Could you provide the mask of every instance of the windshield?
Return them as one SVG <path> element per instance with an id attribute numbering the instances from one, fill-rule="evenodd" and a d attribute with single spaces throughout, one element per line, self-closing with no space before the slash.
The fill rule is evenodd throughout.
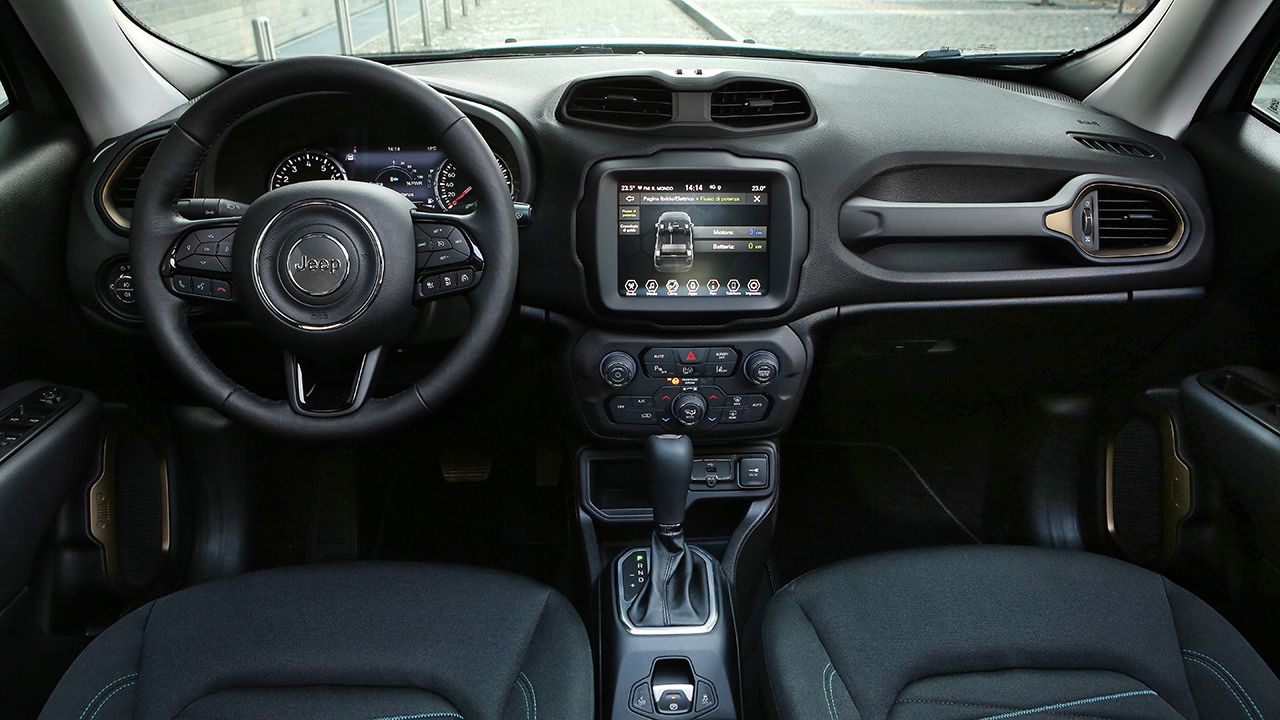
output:
<path id="1" fill-rule="evenodd" d="M 1063 54 L 1095 45 L 1133 24 L 1157 0 L 118 0 L 129 14 L 154 32 L 197 53 L 226 62 L 243 63 L 312 54 L 367 55 L 453 53 L 500 47 L 528 52 L 530 42 L 573 47 L 616 43 L 703 46 L 707 43 L 758 51 L 763 46 L 810 54 L 940 58 L 979 55 Z"/>

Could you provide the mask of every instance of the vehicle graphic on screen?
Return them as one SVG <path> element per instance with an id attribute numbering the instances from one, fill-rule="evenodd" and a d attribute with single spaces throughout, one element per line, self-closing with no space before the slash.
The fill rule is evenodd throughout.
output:
<path id="1" fill-rule="evenodd" d="M 656 236 L 654 250 L 654 266 L 660 272 L 676 273 L 689 271 L 694 265 L 694 224 L 688 213 L 674 211 L 662 213 L 656 224 Z"/>

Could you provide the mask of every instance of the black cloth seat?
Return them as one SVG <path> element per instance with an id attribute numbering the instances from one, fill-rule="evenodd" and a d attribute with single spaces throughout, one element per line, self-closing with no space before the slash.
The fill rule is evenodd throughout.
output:
<path id="1" fill-rule="evenodd" d="M 582 622 L 563 596 L 531 580 L 493 571 L 439 565 L 363 563 L 270 570 L 197 586 L 151 602 L 116 623 L 86 648 L 59 684 L 41 715 L 42 720 L 488 720 L 581 720 L 594 715 L 593 659 Z"/>
<path id="2" fill-rule="evenodd" d="M 1280 720 L 1280 680 L 1232 626 L 1202 601 L 1157 574 L 1113 559 L 1085 553 L 1014 547 L 971 547 L 908 551 L 843 562 L 805 575 L 778 592 L 766 612 L 763 641 L 767 682 L 775 715 L 785 720 L 997 720 L 1174 720 Z"/>

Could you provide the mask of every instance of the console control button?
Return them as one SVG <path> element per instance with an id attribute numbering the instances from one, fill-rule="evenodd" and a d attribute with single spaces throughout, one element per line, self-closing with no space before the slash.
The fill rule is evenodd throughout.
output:
<path id="1" fill-rule="evenodd" d="M 635 378 L 636 364 L 631 356 L 623 352 L 611 352 L 601 360 L 600 371 L 601 375 L 607 384 L 613 387 L 622 387 L 628 384 Z"/>
<path id="2" fill-rule="evenodd" d="M 758 489 L 768 487 L 769 481 L 768 460 L 764 457 L 742 457 L 738 463 L 738 485 L 745 489 Z"/>
<path id="3" fill-rule="evenodd" d="M 744 365 L 744 372 L 748 380 L 759 386 L 767 386 L 776 378 L 780 371 L 779 359 L 771 352 L 762 350 L 752 353 L 747 359 Z"/>
<path id="4" fill-rule="evenodd" d="M 676 363 L 673 349 L 668 348 L 651 348 L 642 355 L 646 364 L 672 364 Z"/>
<path id="5" fill-rule="evenodd" d="M 684 689 L 667 687 L 658 695 L 656 704 L 659 713 L 666 715 L 674 715 L 687 713 L 691 710 L 692 704 L 691 700 Z"/>
<path id="6" fill-rule="evenodd" d="M 698 365 L 690 365 L 682 364 L 678 366 L 679 370 L 679 376 L 683 378 L 690 378 L 699 376 L 701 373 L 702 366 Z"/>
<path id="7" fill-rule="evenodd" d="M 730 347 L 715 347 L 709 349 L 706 358 L 706 362 L 711 363 L 731 364 L 736 364 L 738 357 L 737 351 Z"/>
<path id="8" fill-rule="evenodd" d="M 702 366 L 701 376 L 706 377 L 725 377 L 733 375 L 736 366 L 736 362 L 721 363 L 717 362 L 709 362 Z"/>
<path id="9" fill-rule="evenodd" d="M 645 364 L 645 373 L 651 377 L 664 378 L 675 377 L 679 375 L 679 365 L 674 363 L 654 363 L 650 362 Z"/>
<path id="10" fill-rule="evenodd" d="M 643 682 L 633 687 L 631 694 L 630 705 L 633 710 L 639 713 L 647 715 L 653 712 L 653 707 L 649 683 Z"/>
<path id="11" fill-rule="evenodd" d="M 709 408 L 717 408 L 726 404 L 726 396 L 720 387 L 713 385 L 703 385 L 697 390 L 705 399 Z"/>
<path id="12" fill-rule="evenodd" d="M 676 348 L 677 360 L 683 364 L 701 364 L 706 362 L 708 352 L 707 348 L 692 347 L 694 348 Z"/>
<path id="13" fill-rule="evenodd" d="M 691 392 L 685 392 L 677 396 L 672 404 L 672 413 L 678 422 L 686 426 L 693 426 L 699 423 L 706 415 L 707 405 L 705 400 L 701 395 Z"/>
<path id="14" fill-rule="evenodd" d="M 715 691 L 713 686 L 708 682 L 704 680 L 698 680 L 695 692 L 695 696 L 693 712 L 700 713 L 710 710 L 717 704 Z"/>

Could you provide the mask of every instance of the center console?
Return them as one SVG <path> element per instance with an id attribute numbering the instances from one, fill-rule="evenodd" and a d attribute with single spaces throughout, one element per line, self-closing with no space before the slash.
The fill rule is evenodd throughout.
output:
<path id="1" fill-rule="evenodd" d="M 780 480 L 776 438 L 792 423 L 813 361 L 805 340 L 791 326 L 759 323 L 748 329 L 708 330 L 727 321 L 778 315 L 794 302 L 801 266 L 808 250 L 808 219 L 797 172 L 787 163 L 714 152 L 669 152 L 646 157 L 603 161 L 590 171 L 578 224 L 578 252 L 590 276 L 588 287 L 601 315 L 642 330 L 621 331 L 583 326 L 572 327 L 568 340 L 569 396 L 586 434 L 613 447 L 584 447 L 578 455 L 578 516 L 590 574 L 596 580 L 595 637 L 600 665 L 601 716 L 612 719 L 735 718 L 741 714 L 737 613 L 749 615 L 764 573 Z"/>

